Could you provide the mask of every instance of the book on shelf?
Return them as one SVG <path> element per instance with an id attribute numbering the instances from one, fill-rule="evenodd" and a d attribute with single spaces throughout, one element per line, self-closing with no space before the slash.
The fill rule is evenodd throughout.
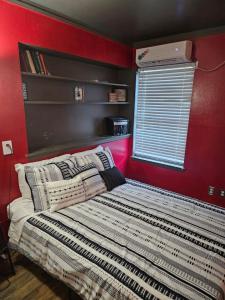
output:
<path id="1" fill-rule="evenodd" d="M 37 73 L 35 67 L 31 54 L 30 50 L 26 49 L 28 50 L 25 50 L 25 54 L 26 53 L 29 64 L 31 71 L 31 73 L 36 74 Z"/>
<path id="2" fill-rule="evenodd" d="M 49 74 L 46 67 L 44 57 L 45 56 L 41 53 L 39 53 L 39 56 L 42 67 L 45 75 L 49 75 Z"/>
<path id="3" fill-rule="evenodd" d="M 27 72 L 31 72 L 31 71 L 28 59 L 25 53 L 26 52 L 22 52 L 21 50 L 20 55 L 20 60 L 22 67 L 22 69 L 26 71 Z"/>
<path id="4" fill-rule="evenodd" d="M 35 51 L 30 51 L 31 53 L 32 58 L 34 63 L 35 69 L 37 74 L 41 74 L 41 70 L 39 64 Z"/>
<path id="5" fill-rule="evenodd" d="M 50 75 L 49 74 L 45 63 L 45 59 L 43 54 L 36 50 L 26 49 L 25 51 L 21 52 L 21 55 L 20 55 L 23 68 L 26 72 L 30 72 L 34 74 Z"/>

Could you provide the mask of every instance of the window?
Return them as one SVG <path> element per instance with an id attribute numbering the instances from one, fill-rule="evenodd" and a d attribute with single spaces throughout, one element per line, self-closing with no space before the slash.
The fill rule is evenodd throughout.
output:
<path id="1" fill-rule="evenodd" d="M 134 135 L 133 156 L 137 158 L 175 167 L 183 169 L 184 165 L 184 161 L 191 100 L 195 63 L 186 63 L 182 64 L 141 68 L 137 71 L 136 92 L 135 114 L 134 131 Z"/>

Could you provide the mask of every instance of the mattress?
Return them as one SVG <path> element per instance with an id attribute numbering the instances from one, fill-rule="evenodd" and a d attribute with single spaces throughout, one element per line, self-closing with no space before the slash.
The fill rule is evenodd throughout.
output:
<path id="1" fill-rule="evenodd" d="M 99 195 L 92 199 L 61 210 L 53 213 L 46 211 L 31 215 L 24 223 L 21 236 L 18 242 L 10 241 L 11 246 L 15 248 L 55 277 L 61 280 L 73 289 L 84 299 L 221 299 L 225 299 L 225 210 L 199 201 L 134 181 L 130 180 L 125 184 L 120 186 L 109 192 Z"/>

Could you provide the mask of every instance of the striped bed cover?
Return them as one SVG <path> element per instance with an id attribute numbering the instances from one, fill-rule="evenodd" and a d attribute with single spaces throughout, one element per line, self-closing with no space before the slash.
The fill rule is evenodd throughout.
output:
<path id="1" fill-rule="evenodd" d="M 83 299 L 225 299 L 225 210 L 199 201 L 134 181 L 128 179 L 127 183 L 87 201 L 53 213 L 46 211 L 29 218 L 26 222 L 18 245 L 13 245 L 19 251 L 54 276 L 61 280 L 77 292 Z"/>

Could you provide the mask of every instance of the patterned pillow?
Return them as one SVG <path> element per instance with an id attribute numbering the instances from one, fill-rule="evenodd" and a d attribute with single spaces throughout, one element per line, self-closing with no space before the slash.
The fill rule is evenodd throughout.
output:
<path id="1" fill-rule="evenodd" d="M 77 165 L 82 166 L 92 163 L 94 163 L 96 167 L 99 171 L 103 171 L 111 168 L 115 166 L 112 155 L 110 150 L 106 148 L 106 149 L 96 153 L 92 153 L 87 155 L 78 157 L 74 157 L 75 161 L 76 161 Z"/>
<path id="2" fill-rule="evenodd" d="M 71 154 L 72 157 L 76 157 L 85 156 L 91 154 L 100 152 L 104 150 L 102 146 L 100 145 L 95 148 L 90 150 L 89 150 L 78 152 L 77 152 L 73 154 Z"/>
<path id="3" fill-rule="evenodd" d="M 21 194 L 24 199 L 28 199 L 32 200 L 32 197 L 29 185 L 27 183 L 25 176 L 25 167 L 38 167 L 46 165 L 50 163 L 53 163 L 62 161 L 68 159 L 72 155 L 68 154 L 64 154 L 66 155 L 63 155 L 49 159 L 44 160 L 40 161 L 23 164 L 19 163 L 15 165 L 15 169 L 18 174 L 18 179 L 19 187 Z"/>
<path id="4" fill-rule="evenodd" d="M 83 182 L 85 192 L 85 196 L 86 200 L 91 198 L 106 191 L 106 186 L 103 180 L 100 175 L 98 170 L 93 163 L 91 163 L 86 165 L 78 167 L 74 167 L 71 171 L 75 177 L 79 174 Z"/>
<path id="5" fill-rule="evenodd" d="M 73 160 L 68 159 L 60 162 L 51 163 L 47 165 L 40 166 L 34 167 L 29 166 L 25 166 L 24 170 L 26 179 L 31 191 L 31 194 L 34 205 L 35 212 L 45 210 L 49 208 L 49 204 L 47 196 L 47 192 L 45 184 L 46 182 L 57 181 L 65 179 L 69 179 L 74 177 L 70 175 L 70 168 L 74 168 L 75 164 Z"/>
<path id="6" fill-rule="evenodd" d="M 64 180 L 52 182 L 46 182 L 45 185 L 47 191 L 48 201 L 50 205 L 50 212 L 53 212 L 72 205 L 85 201 L 85 193 L 83 183 L 81 178 L 79 174 L 73 178 L 68 180 Z"/>

